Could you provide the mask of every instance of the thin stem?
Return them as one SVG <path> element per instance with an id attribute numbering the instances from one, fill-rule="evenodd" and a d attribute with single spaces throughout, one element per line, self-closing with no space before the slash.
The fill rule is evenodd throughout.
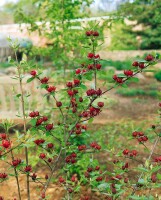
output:
<path id="1" fill-rule="evenodd" d="M 14 169 L 14 170 L 16 181 L 18 192 L 19 200 L 21 200 L 21 195 L 19 181 L 18 177 L 18 173 L 15 166 Z M 12 161 L 14 161 L 13 149 L 12 148 L 10 152 L 11 154 Z M 8 133 L 8 138 L 10 142 L 10 140 L 9 135 Z"/>
<path id="2" fill-rule="evenodd" d="M 20 67 L 18 64 L 17 67 L 19 81 L 21 96 L 22 111 L 23 117 L 23 118 L 24 134 L 27 135 L 26 122 L 25 108 L 24 101 L 24 94 L 22 84 L 22 80 L 21 76 Z M 27 178 L 26 176 L 27 180 L 26 178 L 27 188 L 27 196 L 28 200 L 30 200 L 30 187 L 29 180 L 29 176 L 30 175 L 26 174 Z M 25 147 L 25 154 L 26 160 L 26 164 L 27 166 L 29 162 L 28 159 L 28 149 L 29 148 Z M 17 63 L 18 63 L 18 60 L 17 55 L 15 50 L 15 55 Z"/>
<path id="3" fill-rule="evenodd" d="M 58 162 L 62 153 L 62 149 L 61 149 L 57 158 L 55 162 L 52 167 L 51 173 L 49 178 L 45 184 L 44 186 L 43 193 L 45 193 L 50 183 L 54 172 Z"/>
<path id="4" fill-rule="evenodd" d="M 10 150 L 5 153 L 1 155 L 1 157 L 4 156 L 10 152 L 18 147 L 22 144 L 24 143 L 22 141 L 21 143 L 14 147 L 10 149 Z"/>
<path id="5" fill-rule="evenodd" d="M 158 136 L 152 148 L 148 158 L 146 161 L 151 159 L 151 158 L 158 143 L 160 139 L 160 137 Z M 135 186 L 131 195 L 134 195 L 136 191 L 137 187 L 138 186 Z M 138 180 L 139 181 L 142 177 L 144 173 L 145 172 L 142 172 L 139 177 Z"/>

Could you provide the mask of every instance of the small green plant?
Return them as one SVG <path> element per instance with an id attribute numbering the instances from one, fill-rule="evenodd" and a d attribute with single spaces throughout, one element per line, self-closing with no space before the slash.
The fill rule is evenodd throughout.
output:
<path id="1" fill-rule="evenodd" d="M 159 71 L 156 73 L 155 72 L 154 78 L 155 76 L 156 80 L 161 82 L 161 70 Z"/>

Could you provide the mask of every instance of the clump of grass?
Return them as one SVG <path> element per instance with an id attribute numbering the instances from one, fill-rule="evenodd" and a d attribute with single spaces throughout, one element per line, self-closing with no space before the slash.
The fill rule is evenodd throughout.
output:
<path id="1" fill-rule="evenodd" d="M 138 96 L 142 96 L 157 97 L 158 95 L 158 91 L 156 90 L 145 90 L 137 88 L 120 88 L 118 89 L 117 89 L 116 93 L 122 96 L 131 97 Z"/>

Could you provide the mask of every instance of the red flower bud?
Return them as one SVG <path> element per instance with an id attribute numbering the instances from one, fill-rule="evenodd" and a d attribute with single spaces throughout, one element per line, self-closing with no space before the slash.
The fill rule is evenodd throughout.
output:
<path id="1" fill-rule="evenodd" d="M 58 101 L 60 102 L 56 102 L 56 106 L 59 107 L 63 106 L 62 105 L 62 102 Z"/>
<path id="2" fill-rule="evenodd" d="M 46 158 L 46 154 L 44 153 L 40 153 L 39 158 L 43 159 Z"/>
<path id="3" fill-rule="evenodd" d="M 47 89 L 47 90 L 49 93 L 54 92 L 55 92 L 56 88 L 55 86 L 49 86 Z"/>
<path id="4" fill-rule="evenodd" d="M 96 166 L 95 169 L 96 170 L 98 171 L 100 168 L 99 166 Z"/>
<path id="5" fill-rule="evenodd" d="M 139 63 L 136 61 L 134 61 L 132 65 L 132 66 L 137 67 L 139 66 Z"/>
<path id="6" fill-rule="evenodd" d="M 30 73 L 33 77 L 37 75 L 37 72 L 34 70 L 33 69 Z"/>
<path id="7" fill-rule="evenodd" d="M 133 76 L 133 71 L 131 70 L 124 70 L 124 73 L 125 75 L 130 77 Z"/>
<path id="8" fill-rule="evenodd" d="M 46 181 L 48 179 L 48 175 L 46 173 L 45 177 Z"/>
<path id="9" fill-rule="evenodd" d="M 65 183 L 65 179 L 63 177 L 59 177 L 59 182 L 61 183 Z"/>
<path id="10" fill-rule="evenodd" d="M 2 140 L 2 146 L 6 149 L 11 147 L 11 142 L 8 140 Z"/>
<path id="11" fill-rule="evenodd" d="M 53 124 L 47 124 L 46 126 L 46 130 L 51 131 L 49 130 L 53 129 Z"/>
<path id="12" fill-rule="evenodd" d="M 96 181 L 99 182 L 103 180 L 103 177 L 101 176 L 99 177 L 98 178 L 97 176 Z"/>
<path id="13" fill-rule="evenodd" d="M 153 61 L 154 59 L 154 57 L 153 56 L 149 54 L 149 55 L 146 56 L 145 60 L 149 61 Z"/>
<path id="14" fill-rule="evenodd" d="M 102 65 L 100 64 L 96 64 L 96 69 L 99 70 L 101 69 Z"/>
<path id="15" fill-rule="evenodd" d="M 94 31 L 92 35 L 96 37 L 100 35 L 99 34 L 97 31 Z"/>
<path id="16" fill-rule="evenodd" d="M 139 68 L 144 69 L 145 67 L 144 63 L 139 63 Z"/>
<path id="17" fill-rule="evenodd" d="M 7 137 L 8 136 L 4 133 L 1 133 L 0 136 L 1 139 L 5 140 Z"/>
<path id="18" fill-rule="evenodd" d="M 71 177 L 71 181 L 74 182 L 76 181 L 76 177 L 74 175 Z"/>
<path id="19" fill-rule="evenodd" d="M 26 172 L 31 172 L 32 170 L 32 169 L 31 165 L 29 165 L 25 167 L 24 170 Z"/>
<path id="20" fill-rule="evenodd" d="M 80 80 L 79 79 L 75 79 L 74 81 L 74 85 L 77 86 L 80 84 Z"/>
<path id="21" fill-rule="evenodd" d="M 50 78 L 45 77 L 40 80 L 42 84 L 47 84 L 49 79 Z"/>
<path id="22" fill-rule="evenodd" d="M 37 175 L 34 173 L 32 175 L 32 180 L 36 180 Z"/>
<path id="23" fill-rule="evenodd" d="M 103 102 L 99 102 L 96 104 L 100 107 L 103 107 L 104 105 L 104 103 Z"/>
<path id="24" fill-rule="evenodd" d="M 53 143 L 48 143 L 47 146 L 49 148 L 53 148 L 54 147 Z"/>
<path id="25" fill-rule="evenodd" d="M 124 155 L 128 155 L 129 151 L 128 149 L 125 149 L 123 152 Z"/>
<path id="26" fill-rule="evenodd" d="M 95 55 L 92 53 L 88 53 L 88 56 L 86 56 L 90 59 L 94 58 Z"/>
<path id="27" fill-rule="evenodd" d="M 76 69 L 75 73 L 77 74 L 77 75 L 81 73 L 81 69 Z"/>

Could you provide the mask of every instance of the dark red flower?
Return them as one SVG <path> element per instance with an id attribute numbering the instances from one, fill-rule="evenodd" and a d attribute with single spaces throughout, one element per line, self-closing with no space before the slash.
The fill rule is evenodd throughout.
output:
<path id="1" fill-rule="evenodd" d="M 48 143 L 47 146 L 49 148 L 53 148 L 54 147 L 53 143 Z"/>
<path id="2" fill-rule="evenodd" d="M 80 151 L 86 150 L 86 145 L 79 145 L 78 148 L 79 152 Z"/>
<path id="3" fill-rule="evenodd" d="M 0 179 L 6 179 L 8 176 L 6 173 L 0 173 Z"/>
<path id="4" fill-rule="evenodd" d="M 44 159 L 46 158 L 46 154 L 44 153 L 40 153 L 39 158 Z"/>
<path id="5" fill-rule="evenodd" d="M 104 177 L 100 176 L 96 178 L 96 181 L 99 182 L 103 180 L 103 178 Z"/>
<path id="6" fill-rule="evenodd" d="M 128 149 L 125 149 L 123 152 L 124 155 L 128 155 L 129 151 Z"/>
<path id="7" fill-rule="evenodd" d="M 148 61 L 153 61 L 154 59 L 154 57 L 153 56 L 149 54 L 149 55 L 146 56 L 145 60 Z"/>
<path id="8" fill-rule="evenodd" d="M 74 85 L 77 86 L 80 84 L 80 80 L 78 79 L 74 79 Z"/>
<path id="9" fill-rule="evenodd" d="M 103 107 L 104 105 L 104 103 L 103 102 L 99 102 L 96 104 L 100 107 Z"/>
<path id="10" fill-rule="evenodd" d="M 76 176 L 74 174 L 71 178 L 71 181 L 74 182 L 76 181 Z"/>
<path id="11" fill-rule="evenodd" d="M 99 170 L 100 168 L 100 166 L 96 166 L 95 169 L 95 170 Z"/>
<path id="12" fill-rule="evenodd" d="M 46 126 L 46 130 L 51 131 L 49 130 L 53 129 L 53 124 L 47 124 Z"/>
<path id="13" fill-rule="evenodd" d="M 94 58 L 95 55 L 92 53 L 88 53 L 88 56 L 86 56 L 90 59 Z"/>
<path id="14" fill-rule="evenodd" d="M 33 173 L 32 176 L 32 180 L 36 180 L 37 175 L 35 174 L 37 173 Z"/>
<path id="15" fill-rule="evenodd" d="M 59 182 L 61 183 L 65 183 L 65 179 L 63 177 L 59 177 Z"/>
<path id="16" fill-rule="evenodd" d="M 42 84 L 47 84 L 49 79 L 50 78 L 45 77 L 40 80 Z"/>
<path id="17" fill-rule="evenodd" d="M 143 63 L 139 63 L 139 68 L 144 69 L 145 68 L 145 64 Z"/>
<path id="18" fill-rule="evenodd" d="M 37 126 L 38 126 L 42 124 L 43 122 L 43 118 L 39 118 L 38 120 L 37 118 L 36 125 Z"/>
<path id="19" fill-rule="evenodd" d="M 67 84 L 66 82 L 66 86 L 70 88 L 74 87 L 73 86 L 73 83 L 72 82 L 68 82 Z"/>
<path id="20" fill-rule="evenodd" d="M 57 100 L 56 105 L 57 107 L 61 107 L 62 106 L 62 102 L 58 101 Z"/>
<path id="21" fill-rule="evenodd" d="M 6 149 L 11 147 L 11 142 L 8 140 L 2 140 L 2 146 Z"/>
<path id="22" fill-rule="evenodd" d="M 92 35 L 97 37 L 98 35 L 99 37 L 99 33 L 97 31 L 93 31 L 93 34 Z"/>
<path id="23" fill-rule="evenodd" d="M 81 69 L 77 68 L 79 69 L 76 69 L 75 73 L 77 74 L 77 75 L 81 73 Z"/>
<path id="24" fill-rule="evenodd" d="M 5 140 L 7 137 L 8 136 L 4 133 L 1 133 L 0 136 L 1 139 Z"/>
<path id="25" fill-rule="evenodd" d="M 157 178 L 156 174 L 152 174 L 151 176 L 151 180 L 154 184 L 155 183 L 157 182 Z"/>
<path id="26" fill-rule="evenodd" d="M 48 117 L 47 116 L 43 116 L 42 119 L 44 122 L 48 120 Z"/>
<path id="27" fill-rule="evenodd" d="M 16 167 L 22 162 L 21 159 L 16 159 L 12 161 L 12 166 Z"/>
<path id="28" fill-rule="evenodd" d="M 40 145 L 44 143 L 46 141 L 43 139 L 38 139 L 34 141 L 35 144 Z"/>
<path id="29" fill-rule="evenodd" d="M 70 97 L 74 96 L 74 94 L 73 90 L 68 90 L 67 92 L 69 96 L 72 96 Z"/>
<path id="30" fill-rule="evenodd" d="M 25 167 L 24 170 L 26 172 L 31 172 L 32 170 L 32 169 L 31 165 L 29 165 Z"/>
<path id="31" fill-rule="evenodd" d="M 124 73 L 125 75 L 130 77 L 133 76 L 133 71 L 131 70 L 124 70 Z"/>
<path id="32" fill-rule="evenodd" d="M 52 162 L 52 158 L 48 158 L 48 161 L 49 163 Z"/>
<path id="33" fill-rule="evenodd" d="M 136 61 L 134 61 L 132 65 L 132 66 L 137 67 L 139 66 L 139 63 Z"/>
<path id="34" fill-rule="evenodd" d="M 47 90 L 49 93 L 54 92 L 55 92 L 56 88 L 55 86 L 49 86 L 47 89 Z"/>
<path id="35" fill-rule="evenodd" d="M 34 70 L 33 69 L 30 73 L 33 77 L 37 75 L 37 72 Z"/>
<path id="36" fill-rule="evenodd" d="M 99 70 L 101 69 L 102 65 L 98 63 L 97 65 L 96 63 L 96 69 Z"/>

